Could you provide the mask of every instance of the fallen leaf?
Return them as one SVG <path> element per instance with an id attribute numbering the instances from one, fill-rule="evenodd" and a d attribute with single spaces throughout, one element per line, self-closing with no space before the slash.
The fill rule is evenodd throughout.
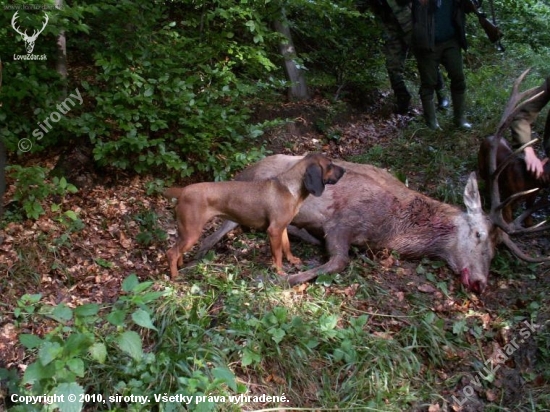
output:
<path id="1" fill-rule="evenodd" d="M 485 394 L 486 395 L 486 399 L 491 402 L 495 401 L 497 398 L 497 396 L 495 392 L 489 389 L 488 389 Z"/>
<path id="2" fill-rule="evenodd" d="M 293 290 L 298 293 L 302 293 L 307 289 L 308 285 L 307 283 L 303 283 L 298 285 L 297 285 L 293 287 Z"/>
<path id="3" fill-rule="evenodd" d="M 433 293 L 437 290 L 432 285 L 428 284 L 422 284 L 417 287 L 418 290 L 425 293 Z"/>
<path id="4" fill-rule="evenodd" d="M 122 247 L 126 249 L 130 249 L 132 246 L 132 241 L 126 237 L 122 231 L 120 231 L 119 234 L 119 241 Z"/>

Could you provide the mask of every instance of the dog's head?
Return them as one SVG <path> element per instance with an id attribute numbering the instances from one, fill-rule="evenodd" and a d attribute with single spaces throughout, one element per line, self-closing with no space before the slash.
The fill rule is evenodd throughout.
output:
<path id="1" fill-rule="evenodd" d="M 345 169 L 332 163 L 332 161 L 322 154 L 311 154 L 306 157 L 308 164 L 304 178 L 304 184 L 309 193 L 310 193 L 317 197 L 321 196 L 324 190 L 325 184 L 334 184 L 338 182 L 340 178 L 344 175 Z"/>

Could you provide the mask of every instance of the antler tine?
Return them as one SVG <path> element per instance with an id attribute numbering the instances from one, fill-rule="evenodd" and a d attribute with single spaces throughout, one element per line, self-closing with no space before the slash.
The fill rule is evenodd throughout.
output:
<path id="1" fill-rule="evenodd" d="M 512 232 L 509 232 L 509 234 L 524 234 L 537 233 L 549 230 L 550 226 L 547 222 L 550 222 L 550 217 L 540 222 L 533 226 L 527 228 L 520 226 L 526 218 L 532 215 L 532 213 L 538 210 L 550 208 L 550 203 L 547 199 L 541 200 L 543 199 L 537 201 L 534 205 L 526 210 L 517 217 L 513 222 L 514 225 L 517 229 Z M 522 194 L 526 192 L 522 192 Z"/>
<path id="2" fill-rule="evenodd" d="M 508 234 L 503 233 L 501 239 L 506 246 L 514 255 L 520 259 L 530 263 L 542 263 L 550 261 L 550 256 L 540 257 L 534 257 L 530 256 L 525 253 L 509 238 Z"/>
<path id="3" fill-rule="evenodd" d="M 528 104 L 544 92 L 540 86 L 519 93 L 519 88 L 523 80 L 531 69 L 527 69 L 515 80 L 510 97 L 506 105 L 500 122 L 491 143 L 489 154 L 489 186 L 491 202 L 490 218 L 495 226 L 499 227 L 502 231 L 501 240 L 515 256 L 527 262 L 536 263 L 550 262 L 550 256 L 540 257 L 532 257 L 526 254 L 509 236 L 514 235 L 535 233 L 550 229 L 549 218 L 530 228 L 523 227 L 523 222 L 535 211 L 547 207 L 550 202 L 540 201 L 509 223 L 505 221 L 503 214 L 503 208 L 513 201 L 520 197 L 539 191 L 540 187 L 520 192 L 513 195 L 501 202 L 499 186 L 499 178 L 501 173 L 519 153 L 527 147 L 536 143 L 539 139 L 534 139 L 523 145 L 512 153 L 497 168 L 497 151 L 504 133 L 508 129 L 519 112 Z"/>
<path id="4" fill-rule="evenodd" d="M 530 69 L 526 69 L 515 81 L 512 90 L 510 98 L 506 106 L 499 124 L 497 128 L 496 136 L 501 136 L 504 131 L 510 126 L 516 116 L 525 106 L 545 91 L 539 87 L 535 87 L 519 93 L 519 88 L 525 76 L 529 73 Z"/>
<path id="5" fill-rule="evenodd" d="M 499 211 L 515 200 L 519 198 L 538 191 L 541 189 L 539 188 L 535 188 L 531 189 L 516 193 L 512 195 L 511 195 L 499 204 L 494 208 L 495 211 Z M 536 209 L 533 210 L 537 210 L 537 207 Z"/>
<path id="6" fill-rule="evenodd" d="M 503 170 L 515 159 L 517 155 L 523 151 L 526 147 L 533 145 L 540 140 L 536 138 L 524 144 L 512 153 L 498 166 L 494 172 L 494 175 L 491 175 L 491 177 L 498 178 Z M 501 137 L 496 137 L 496 139 L 500 140 Z M 497 146 L 498 148 L 498 143 Z"/>
<path id="7" fill-rule="evenodd" d="M 29 37 L 32 39 L 36 39 L 38 36 L 38 35 L 42 33 L 42 32 L 45 28 L 49 20 L 49 18 L 46 12 L 44 12 L 45 16 L 45 21 L 43 24 L 42 28 L 39 30 L 34 30 L 33 35 Z"/>
<path id="8" fill-rule="evenodd" d="M 44 12 L 45 16 L 45 20 L 41 29 L 37 34 L 37 35 L 41 33 L 42 33 L 42 32 L 45 28 L 47 25 L 49 21 L 49 18 L 46 12 Z"/>
<path id="9" fill-rule="evenodd" d="M 534 144 L 539 139 L 534 139 L 523 145 L 510 154 L 497 168 L 496 165 L 496 151 L 501 137 L 496 136 L 492 143 L 496 145 L 495 148 L 491 147 L 490 156 L 490 171 L 495 171 L 490 174 L 490 178 L 489 182 L 490 188 L 491 203 L 490 218 L 496 225 L 509 234 L 517 234 L 521 233 L 526 229 L 521 225 L 530 213 L 524 216 L 523 214 L 511 223 L 506 222 L 502 214 L 502 209 L 518 198 L 535 192 L 540 190 L 540 188 L 535 188 L 514 194 L 502 201 L 500 200 L 499 177 L 501 173 L 504 169 L 524 148 Z"/>
<path id="10" fill-rule="evenodd" d="M 24 33 L 20 31 L 19 27 L 16 27 L 16 21 L 19 16 L 18 15 L 18 11 L 16 11 L 13 16 L 12 19 L 11 24 L 12 22 L 12 26 L 17 33 L 23 36 L 26 36 L 26 30 L 25 33 Z"/>

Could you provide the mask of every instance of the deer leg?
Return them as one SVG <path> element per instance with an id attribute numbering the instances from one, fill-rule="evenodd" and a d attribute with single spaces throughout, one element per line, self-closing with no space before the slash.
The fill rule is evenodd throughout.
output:
<path id="1" fill-rule="evenodd" d="M 327 251 L 330 257 L 327 263 L 320 266 L 288 277 L 288 282 L 292 285 L 306 282 L 314 278 L 323 273 L 331 274 L 339 272 L 346 268 L 349 262 L 349 251 L 350 243 L 346 234 L 342 233 L 338 234 L 334 232 L 326 238 Z"/>
<path id="2" fill-rule="evenodd" d="M 214 247 L 225 235 L 239 226 L 238 223 L 232 221 L 226 220 L 218 230 L 209 236 L 204 239 L 195 255 L 195 259 L 198 260 L 204 257 L 208 251 Z"/>
<path id="3" fill-rule="evenodd" d="M 298 227 L 291 225 L 290 224 L 287 228 L 288 233 L 291 235 L 311 244 L 317 245 L 321 245 L 322 243 L 321 241 L 309 233 L 307 230 L 303 229 L 299 229 Z"/>

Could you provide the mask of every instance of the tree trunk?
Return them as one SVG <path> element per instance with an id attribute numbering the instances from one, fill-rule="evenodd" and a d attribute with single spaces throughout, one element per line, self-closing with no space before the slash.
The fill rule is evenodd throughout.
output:
<path id="1" fill-rule="evenodd" d="M 62 78 L 64 83 L 62 94 L 62 101 L 67 97 L 67 78 L 68 74 L 67 69 L 66 41 L 65 33 L 66 32 L 62 31 L 59 34 L 57 41 L 57 49 L 56 70 Z M 60 10 L 63 6 L 64 0 L 55 0 L 55 7 Z"/>
<path id="2" fill-rule="evenodd" d="M 0 138 L 0 219 L 3 214 L 3 209 L 4 195 L 6 186 L 5 175 L 5 169 L 6 165 L 7 157 L 5 146 L 1 137 Z M 2 63 L 0 58 L 0 89 L 1 91 L 2 79 Z M 2 106 L 2 103 L 0 99 L 0 106 Z M 2 239 L 0 239 L 0 243 L 2 243 Z"/>
<path id="3" fill-rule="evenodd" d="M 289 99 L 307 99 L 309 95 L 304 71 L 298 67 L 295 60 L 296 54 L 294 44 L 292 38 L 290 29 L 286 21 L 286 14 L 283 8 L 281 11 L 281 19 L 274 22 L 274 26 L 276 31 L 284 36 L 286 40 L 280 43 L 279 49 L 284 59 L 284 68 L 287 78 L 291 83 L 288 92 Z"/>

